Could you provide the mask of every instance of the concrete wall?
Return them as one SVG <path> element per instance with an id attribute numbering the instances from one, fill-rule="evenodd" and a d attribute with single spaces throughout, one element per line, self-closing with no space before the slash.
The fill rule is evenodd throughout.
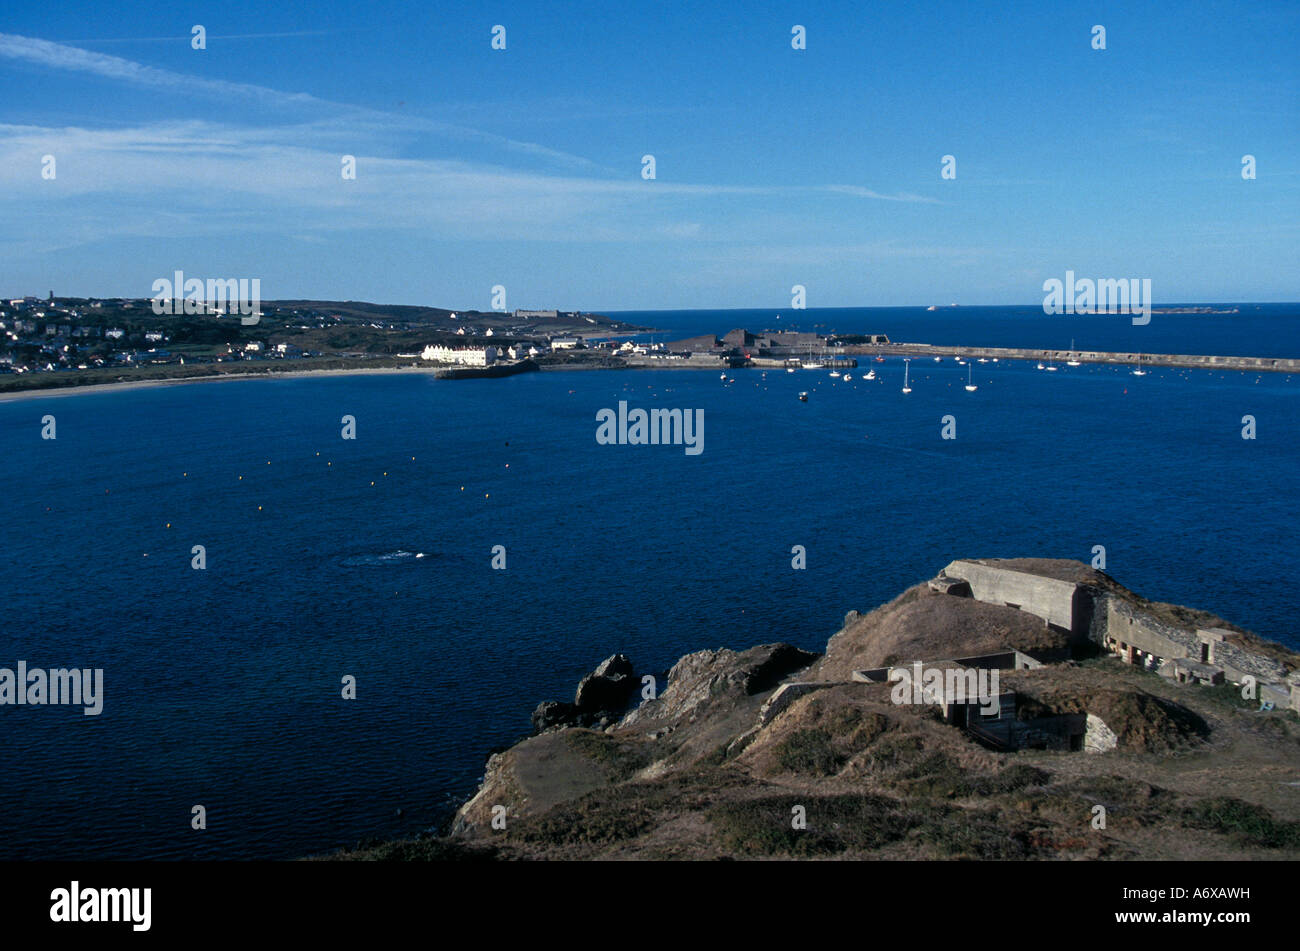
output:
<path id="1" fill-rule="evenodd" d="M 1017 650 L 1010 650 L 960 658 L 954 658 L 952 662 L 967 667 L 981 669 L 1017 670 L 1041 668 L 1043 664 L 1038 660 Z"/>
<path id="2" fill-rule="evenodd" d="M 943 573 L 950 578 L 959 578 L 968 582 L 975 598 L 986 603 L 1014 605 L 1022 610 L 1040 617 L 1049 623 L 1072 633 L 1086 634 L 1089 617 L 1080 616 L 1076 626 L 1076 603 L 1079 585 L 1072 583 L 1003 568 L 959 560 L 947 565 Z"/>
<path id="3" fill-rule="evenodd" d="M 1287 672 L 1283 665 L 1269 658 L 1248 652 L 1237 645 L 1227 642 L 1220 642 L 1215 645 L 1214 656 L 1216 664 L 1224 669 L 1226 677 L 1234 683 L 1243 683 L 1245 676 L 1254 676 L 1259 683 L 1285 681 Z"/>
<path id="4" fill-rule="evenodd" d="M 1120 598 L 1107 597 L 1105 602 L 1106 622 L 1105 637 L 1115 641 L 1113 647 L 1103 639 L 1102 644 L 1113 650 L 1119 650 L 1127 661 L 1130 651 L 1137 650 L 1168 660 L 1187 658 L 1199 660 L 1201 643 L 1193 632 L 1167 625 L 1136 609 Z"/>

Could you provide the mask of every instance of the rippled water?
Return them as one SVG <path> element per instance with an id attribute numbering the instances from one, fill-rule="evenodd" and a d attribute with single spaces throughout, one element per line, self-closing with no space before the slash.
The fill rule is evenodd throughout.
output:
<path id="1" fill-rule="evenodd" d="M 959 556 L 1091 557 L 1092 545 L 1106 545 L 1111 574 L 1149 597 L 1201 606 L 1293 646 L 1300 595 L 1285 581 L 1296 510 L 1300 381 L 1290 376 L 1157 369 L 1138 379 L 1115 367 L 1065 368 L 1051 375 L 1022 363 L 976 364 L 977 393 L 965 393 L 966 369 L 951 362 L 912 362 L 912 395 L 901 395 L 901 360 L 875 365 L 880 381 L 837 381 L 822 373 L 733 372 L 734 384 L 694 371 L 540 373 L 493 381 L 445 382 L 414 374 L 222 382 L 0 403 L 0 480 L 9 514 L 0 555 L 8 608 L 0 625 L 0 665 L 103 667 L 103 715 L 56 707 L 0 707 L 0 857 L 276 857 L 300 855 L 430 827 L 474 789 L 489 749 L 517 740 L 538 700 L 569 697 L 579 677 L 611 652 L 625 651 L 643 671 L 662 671 L 687 651 L 781 640 L 819 650 L 848 609 L 870 609 Z M 597 445 L 595 412 L 622 399 L 631 406 L 705 409 L 705 449 Z M 39 439 L 41 416 L 57 416 L 58 440 Z M 790 569 L 790 547 L 807 546 L 807 571 Z M 208 830 L 190 830 L 192 805 L 207 807 Z M 356 416 L 358 439 L 340 439 L 342 415 Z M 1244 414 L 1257 418 L 1258 440 L 1240 438 Z M 206 546 L 207 570 L 191 569 L 192 545 Z M 940 439 L 941 417 L 954 415 L 958 439 Z M 356 677 L 357 700 L 340 699 L 343 676 Z M 507 570 L 490 568 L 495 545 L 505 546 Z"/>

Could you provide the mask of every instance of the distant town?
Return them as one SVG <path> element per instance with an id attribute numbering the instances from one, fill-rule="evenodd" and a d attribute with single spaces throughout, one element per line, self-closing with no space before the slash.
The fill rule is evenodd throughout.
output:
<path id="1" fill-rule="evenodd" d="M 590 351 L 584 340 L 600 336 L 629 335 L 648 330 L 596 314 L 550 310 L 517 310 L 509 312 L 456 311 L 432 307 L 298 300 L 264 302 L 252 317 L 240 316 L 217 305 L 204 305 L 201 313 L 158 314 L 151 298 L 62 298 L 50 293 L 46 298 L 29 296 L 0 299 L 0 391 L 129 381 L 300 370 L 408 366 L 422 362 L 483 366 L 501 359 L 542 358 L 565 351 Z"/>
<path id="2" fill-rule="evenodd" d="M 621 322 L 598 314 L 553 310 L 465 311 L 398 305 L 297 300 L 264 302 L 253 316 L 241 316 L 218 305 L 202 305 L 200 313 L 158 313 L 151 298 L 59 298 L 51 292 L 47 298 L 28 296 L 0 300 L 0 391 L 217 375 L 270 373 L 292 370 L 406 367 L 503 369 L 511 364 L 574 368 L 704 368 L 799 364 L 833 359 L 853 344 L 888 344 L 886 335 L 829 336 L 810 332 L 732 330 L 723 337 L 701 336 L 672 341 L 655 341 L 654 329 Z"/>

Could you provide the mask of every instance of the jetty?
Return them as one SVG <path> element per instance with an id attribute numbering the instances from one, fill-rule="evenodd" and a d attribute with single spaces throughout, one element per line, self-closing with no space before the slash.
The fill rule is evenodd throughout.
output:
<path id="1" fill-rule="evenodd" d="M 843 347 L 843 351 L 861 356 L 889 355 L 919 358 L 942 356 L 1007 360 L 1022 360 L 1061 363 L 1072 360 L 1082 363 L 1134 366 L 1158 366 L 1180 368 L 1275 372 L 1289 373 L 1300 372 L 1300 359 L 1267 357 L 1212 355 L 1189 355 L 1135 352 L 1117 352 L 1057 349 L 1005 348 L 935 345 L 916 343 L 891 343 L 850 345 Z"/>

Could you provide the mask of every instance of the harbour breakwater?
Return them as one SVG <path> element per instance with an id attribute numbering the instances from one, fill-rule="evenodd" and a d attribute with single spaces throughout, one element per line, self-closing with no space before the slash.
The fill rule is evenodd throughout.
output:
<path id="1" fill-rule="evenodd" d="M 1121 352 L 932 345 L 916 343 L 846 345 L 843 352 L 858 355 L 888 355 L 913 357 L 942 356 L 1060 362 L 1074 360 L 1081 363 L 1276 372 L 1300 372 L 1300 359 L 1290 358 Z"/>

